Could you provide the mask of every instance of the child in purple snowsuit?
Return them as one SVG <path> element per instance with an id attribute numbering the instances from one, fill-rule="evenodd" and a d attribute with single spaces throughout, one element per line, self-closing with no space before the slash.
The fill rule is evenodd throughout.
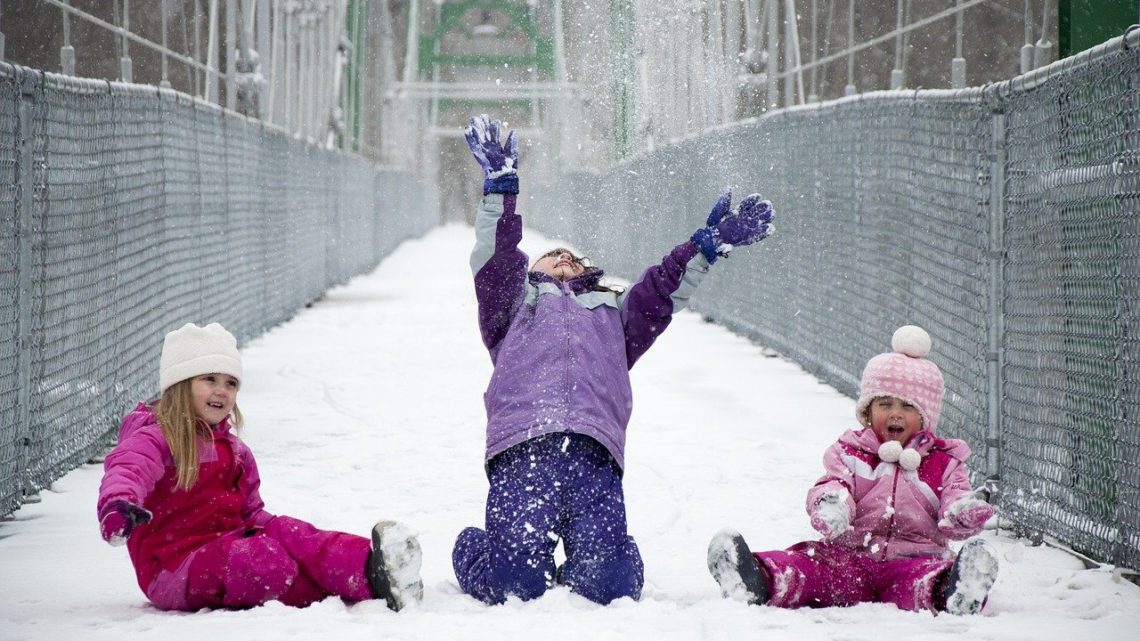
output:
<path id="1" fill-rule="evenodd" d="M 115 546 L 126 542 L 141 590 L 154 605 L 165 610 L 193 611 L 203 608 L 248 608 L 274 600 L 299 608 L 334 594 L 352 602 L 382 597 L 393 611 L 422 598 L 419 543 L 404 525 L 384 520 L 374 526 L 371 539 L 345 533 L 319 530 L 303 520 L 267 513 L 259 493 L 260 478 L 252 451 L 232 432 L 242 421 L 235 401 L 243 373 L 235 338 L 217 322 L 202 327 L 190 323 L 165 336 L 160 367 L 160 399 L 138 405 L 123 421 L 118 444 L 107 457 L 97 505 L 102 538 Z"/>
<path id="2" fill-rule="evenodd" d="M 962 540 L 978 534 L 993 513 L 992 507 L 974 496 L 964 464 L 971 451 L 964 441 L 935 436 L 944 392 L 942 374 L 934 363 L 923 358 L 931 348 L 931 337 L 917 326 L 903 326 L 892 336 L 892 351 L 870 359 L 863 372 L 856 414 L 863 428 L 846 432 L 824 454 L 825 475 L 808 491 L 806 507 L 813 526 L 825 539 L 798 543 L 785 550 L 752 553 L 739 533 L 726 529 L 715 535 L 708 549 L 708 566 L 725 597 L 784 608 L 841 606 L 864 602 L 887 602 L 906 610 L 932 610 L 963 614 L 980 612 L 997 573 L 997 557 L 980 538 L 965 543 L 956 558 L 948 546 L 948 539 Z"/>
<path id="3" fill-rule="evenodd" d="M 721 197 L 704 227 L 645 272 L 627 291 L 617 292 L 600 284 L 603 273 L 561 247 L 545 254 L 528 269 L 528 257 L 518 249 L 523 221 L 515 210 L 518 189 L 516 140 L 513 130 L 501 144 L 498 121 L 474 117 L 466 131 L 469 146 L 485 172 L 484 196 L 475 221 L 476 245 L 471 256 L 482 336 L 495 368 L 484 398 L 488 418 L 485 462 L 490 483 L 484 529 L 468 527 L 459 534 L 453 552 L 453 567 L 462 590 L 487 604 L 501 603 L 509 596 L 532 600 L 557 583 L 601 605 L 622 597 L 639 598 L 643 584 L 643 564 L 635 541 L 628 535 L 622 486 L 625 434 L 632 406 L 629 370 L 669 324 L 674 313 L 682 308 L 710 265 L 736 245 L 749 245 L 767 236 L 771 217 L 770 204 L 750 195 L 730 214 L 730 194 Z M 560 538 L 564 545 L 566 564 L 556 569 L 553 553 Z"/>

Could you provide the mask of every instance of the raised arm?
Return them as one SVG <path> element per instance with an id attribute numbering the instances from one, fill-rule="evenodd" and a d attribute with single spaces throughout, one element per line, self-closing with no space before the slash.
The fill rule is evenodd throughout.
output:
<path id="1" fill-rule="evenodd" d="M 631 368 L 669 324 L 673 314 L 685 308 L 691 296 L 713 263 L 720 257 L 727 256 L 734 246 L 750 245 L 768 236 L 773 214 L 769 203 L 756 194 L 746 197 L 735 211 L 731 211 L 731 191 L 725 191 L 709 213 L 705 227 L 698 229 L 688 241 L 677 246 L 658 264 L 647 269 L 633 286 L 624 294 L 621 307 L 626 341 L 627 365 Z"/>
<path id="2" fill-rule="evenodd" d="M 518 155 L 514 130 L 508 134 L 505 144 L 499 142 L 500 124 L 485 115 L 471 119 L 464 134 L 474 157 L 484 171 L 484 195 L 476 214 L 475 226 L 476 242 L 470 260 L 476 291 L 480 329 L 484 343 L 494 359 L 499 344 L 509 328 L 511 319 L 524 298 L 527 269 L 527 257 L 518 247 L 522 231 L 522 221 L 515 208 L 519 188 L 517 170 Z"/>

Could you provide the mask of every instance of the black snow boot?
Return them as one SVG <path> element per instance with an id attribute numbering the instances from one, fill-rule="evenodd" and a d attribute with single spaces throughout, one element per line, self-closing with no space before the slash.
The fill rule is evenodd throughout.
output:
<path id="1" fill-rule="evenodd" d="M 991 548 L 981 539 L 972 539 L 963 545 L 942 586 L 944 598 L 942 609 L 954 615 L 976 614 L 981 611 L 990 590 L 996 580 L 998 569 L 998 560 Z"/>
<path id="2" fill-rule="evenodd" d="M 734 530 L 726 529 L 717 533 L 710 542 L 707 555 L 707 564 L 710 572 L 719 585 L 723 597 L 758 605 L 766 603 L 769 598 L 768 580 L 742 536 Z"/>

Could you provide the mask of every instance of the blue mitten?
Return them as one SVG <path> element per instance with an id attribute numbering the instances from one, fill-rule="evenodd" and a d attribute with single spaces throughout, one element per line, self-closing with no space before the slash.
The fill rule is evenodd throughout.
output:
<path id="1" fill-rule="evenodd" d="M 773 213 L 770 202 L 761 199 L 760 194 L 751 194 L 740 203 L 735 211 L 731 211 L 731 190 L 726 190 L 720 197 L 708 216 L 705 227 L 697 230 L 691 238 L 711 265 L 718 257 L 727 255 L 736 246 L 750 245 L 770 235 Z"/>
<path id="2" fill-rule="evenodd" d="M 484 114 L 480 116 L 471 118 L 465 130 L 465 137 L 473 155 L 484 171 L 485 175 L 484 186 L 484 194 L 493 193 L 508 193 L 517 194 L 519 190 L 517 173 L 518 159 L 517 139 L 514 130 L 509 131 L 505 144 L 499 141 L 501 123 L 497 120 L 491 120 Z"/>

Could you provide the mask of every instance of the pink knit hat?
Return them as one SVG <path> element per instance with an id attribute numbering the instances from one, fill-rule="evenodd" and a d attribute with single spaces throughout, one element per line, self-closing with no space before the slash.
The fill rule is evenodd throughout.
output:
<path id="1" fill-rule="evenodd" d="M 863 370 L 856 410 L 857 419 L 862 423 L 867 420 L 865 413 L 871 402 L 877 397 L 890 396 L 912 403 L 919 411 L 923 419 L 923 429 L 934 432 L 940 417 L 944 387 L 943 377 L 937 365 L 923 358 L 930 352 L 932 341 L 928 333 L 920 327 L 909 325 L 898 328 L 894 333 L 891 342 L 893 352 L 880 354 L 870 359 Z"/>

